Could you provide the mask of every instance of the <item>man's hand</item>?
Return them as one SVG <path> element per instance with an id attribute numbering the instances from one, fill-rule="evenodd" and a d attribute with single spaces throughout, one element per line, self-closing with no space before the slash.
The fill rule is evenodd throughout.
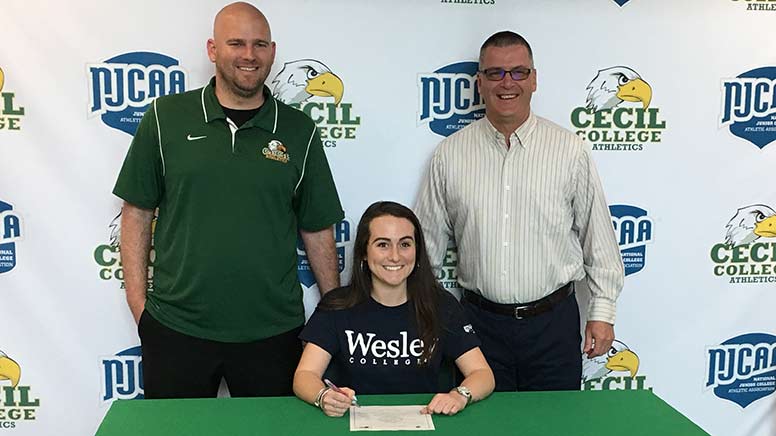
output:
<path id="1" fill-rule="evenodd" d="M 467 398 L 456 392 L 452 392 L 448 393 L 444 393 L 436 394 L 428 405 L 421 410 L 421 414 L 438 414 L 453 415 L 465 408 L 467 403 Z"/>
<path id="2" fill-rule="evenodd" d="M 585 330 L 585 341 L 583 351 L 590 358 L 604 354 L 609 350 L 615 337 L 613 325 L 602 321 L 588 321 Z"/>

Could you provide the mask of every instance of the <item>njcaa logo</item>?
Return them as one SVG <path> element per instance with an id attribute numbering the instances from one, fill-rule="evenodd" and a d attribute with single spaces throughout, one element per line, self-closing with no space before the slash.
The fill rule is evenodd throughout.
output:
<path id="1" fill-rule="evenodd" d="M 423 361 L 422 357 L 424 342 L 418 338 L 409 341 L 408 331 L 399 331 L 399 337 L 388 340 L 376 339 L 377 335 L 371 332 L 363 333 L 356 333 L 352 330 L 345 330 L 348 346 L 349 357 L 348 362 L 353 365 L 384 366 L 409 366 L 413 364 L 421 365 Z"/>
<path id="2" fill-rule="evenodd" d="M 121 212 L 109 223 L 109 239 L 107 244 L 101 244 L 96 247 L 93 253 L 94 260 L 100 268 L 99 273 L 100 280 L 117 280 L 120 284 L 120 290 L 125 288 L 122 265 L 120 255 Z M 153 292 L 153 279 L 155 255 L 153 237 L 155 229 L 158 210 L 156 211 L 152 223 L 152 231 L 151 244 L 148 263 L 148 283 L 147 292 Z"/>
<path id="3" fill-rule="evenodd" d="M 615 339 L 610 349 L 606 354 L 590 358 L 583 354 L 582 385 L 582 390 L 652 390 L 652 387 L 647 387 L 646 375 L 637 375 L 640 363 L 638 356 L 625 344 Z"/>
<path id="4" fill-rule="evenodd" d="M 714 275 L 719 277 L 730 276 L 729 283 L 772 283 L 776 281 L 776 211 L 763 203 L 739 208 L 726 226 L 725 241 L 714 245 L 711 250 L 710 255 L 712 261 L 715 265 L 713 269 Z"/>
<path id="5" fill-rule="evenodd" d="M 457 270 L 458 260 L 457 248 L 453 240 L 449 238 L 447 249 L 443 260 L 441 269 L 436 278 L 444 288 L 460 296 L 462 291 L 462 287 L 458 282 Z"/>
<path id="6" fill-rule="evenodd" d="M 262 153 L 265 158 L 272 160 L 278 161 L 284 163 L 288 163 L 289 157 L 286 147 L 278 140 L 271 140 L 266 147 L 262 148 Z"/>
<path id="7" fill-rule="evenodd" d="M 722 88 L 723 96 L 720 123 L 720 128 L 728 126 L 730 133 L 751 143 L 761 149 L 776 140 L 776 66 L 758 68 L 744 73 L 735 78 L 722 80 Z"/>
<path id="8" fill-rule="evenodd" d="M 22 221 L 20 216 L 13 212 L 13 208 L 11 204 L 0 201 L 0 274 L 8 272 L 15 268 L 17 264 L 17 259 L 16 242 L 20 241 L 22 237 Z"/>
<path id="9" fill-rule="evenodd" d="M 618 241 L 626 276 L 640 271 L 645 267 L 646 253 L 646 244 L 652 243 L 652 236 L 653 222 L 645 210 L 635 206 L 627 205 L 611 205 L 609 208 L 614 228 Z"/>
<path id="10" fill-rule="evenodd" d="M 320 137 L 324 146 L 330 148 L 337 147 L 339 140 L 355 140 L 358 127 L 361 123 L 361 117 L 354 114 L 352 103 L 342 102 L 344 91 L 344 84 L 342 80 L 321 62 L 313 59 L 303 59 L 285 63 L 281 70 L 272 81 L 274 97 L 280 101 L 302 111 L 316 123 Z"/>
<path id="11" fill-rule="evenodd" d="M 100 115 L 103 122 L 110 127 L 134 135 L 142 117 L 151 102 L 157 97 L 185 92 L 187 85 L 187 74 L 179 65 L 179 61 L 166 55 L 149 52 L 132 52 L 116 56 L 101 63 L 87 64 L 87 72 L 90 86 L 88 114 L 89 118 Z"/>
<path id="12" fill-rule="evenodd" d="M 478 62 L 464 61 L 444 66 L 431 73 L 422 73 L 418 75 L 418 84 L 420 96 L 417 124 L 428 124 L 431 131 L 441 136 L 448 136 L 485 116 L 485 105 L 479 93 L 476 77 L 478 66 Z"/>
<path id="13" fill-rule="evenodd" d="M 21 380 L 21 366 L 17 362 L 2 351 L 0 351 L 0 429 L 11 429 L 16 428 L 18 422 L 32 421 L 36 419 L 36 414 L 37 410 L 40 405 L 40 400 L 32 395 L 30 386 L 20 384 Z"/>
<path id="14" fill-rule="evenodd" d="M 736 3 L 746 4 L 746 11 L 776 11 L 776 0 L 730 0 Z"/>
<path id="15" fill-rule="evenodd" d="M 650 106 L 652 99 L 652 88 L 635 70 L 624 66 L 613 66 L 599 71 L 586 88 L 588 92 L 585 106 L 575 108 L 571 114 L 571 122 L 578 136 L 592 143 L 592 150 L 611 151 L 643 151 L 645 144 L 661 142 L 666 123 L 660 117 L 660 109 Z"/>
<path id="16" fill-rule="evenodd" d="M 334 232 L 338 262 L 338 270 L 342 278 L 350 277 L 351 273 L 351 265 L 353 246 L 352 222 L 347 217 L 334 225 Z M 308 257 L 305 250 L 303 241 L 300 236 L 297 240 L 297 253 L 298 261 L 297 268 L 298 278 L 301 284 L 308 288 L 312 287 L 316 282 Z"/>
<path id="17" fill-rule="evenodd" d="M 102 373 L 102 386 L 101 399 L 104 404 L 119 399 L 119 400 L 144 399 L 142 355 L 140 346 L 135 346 L 122 351 L 113 356 L 107 357 L 101 359 Z"/>
<path id="18" fill-rule="evenodd" d="M 14 103 L 15 94 L 12 92 L 2 92 L 5 84 L 5 76 L 3 71 L 0 67 L 0 101 L 0 126 L 0 130 L 16 131 L 21 130 L 21 117 L 25 115 L 25 111 L 24 107 L 18 106 Z"/>
<path id="19" fill-rule="evenodd" d="M 751 333 L 735 337 L 724 342 L 720 345 L 708 348 L 706 354 L 706 364 L 708 372 L 705 385 L 706 389 L 712 389 L 717 397 L 734 402 L 743 408 L 760 399 L 773 393 L 776 389 L 776 336 L 765 333 Z"/>

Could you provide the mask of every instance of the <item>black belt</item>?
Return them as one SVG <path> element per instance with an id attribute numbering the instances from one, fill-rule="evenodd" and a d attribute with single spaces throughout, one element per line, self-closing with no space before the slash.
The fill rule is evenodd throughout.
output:
<path id="1" fill-rule="evenodd" d="M 533 302 L 522 304 L 503 304 L 490 301 L 468 289 L 464 290 L 463 297 L 464 300 L 487 311 L 520 319 L 529 318 L 550 311 L 559 303 L 573 293 L 574 289 L 571 282 L 550 294 L 540 299 Z"/>

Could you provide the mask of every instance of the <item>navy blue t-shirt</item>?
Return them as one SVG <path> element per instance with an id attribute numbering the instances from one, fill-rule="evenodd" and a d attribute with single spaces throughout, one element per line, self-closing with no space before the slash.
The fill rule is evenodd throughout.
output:
<path id="1" fill-rule="evenodd" d="M 438 312 L 442 328 L 440 337 L 430 363 L 424 367 L 418 365 L 423 349 L 422 341 L 418 337 L 414 315 L 414 307 L 410 302 L 394 307 L 383 306 L 371 298 L 349 309 L 337 310 L 315 310 L 299 337 L 304 341 L 314 343 L 332 355 L 332 365 L 337 365 L 335 384 L 350 387 L 360 394 L 431 393 L 439 391 L 439 373 L 442 362 L 454 360 L 471 349 L 481 345 L 457 300 L 450 293 L 442 292 Z M 342 292 L 347 290 L 341 288 L 330 292 Z"/>

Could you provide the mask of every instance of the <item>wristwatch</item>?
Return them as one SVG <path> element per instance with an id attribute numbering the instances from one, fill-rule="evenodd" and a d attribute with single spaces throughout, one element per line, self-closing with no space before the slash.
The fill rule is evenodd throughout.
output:
<path id="1" fill-rule="evenodd" d="M 456 392 L 466 398 L 466 405 L 468 406 L 472 401 L 472 395 L 470 391 L 467 387 L 463 386 L 459 386 L 455 388 Z"/>

